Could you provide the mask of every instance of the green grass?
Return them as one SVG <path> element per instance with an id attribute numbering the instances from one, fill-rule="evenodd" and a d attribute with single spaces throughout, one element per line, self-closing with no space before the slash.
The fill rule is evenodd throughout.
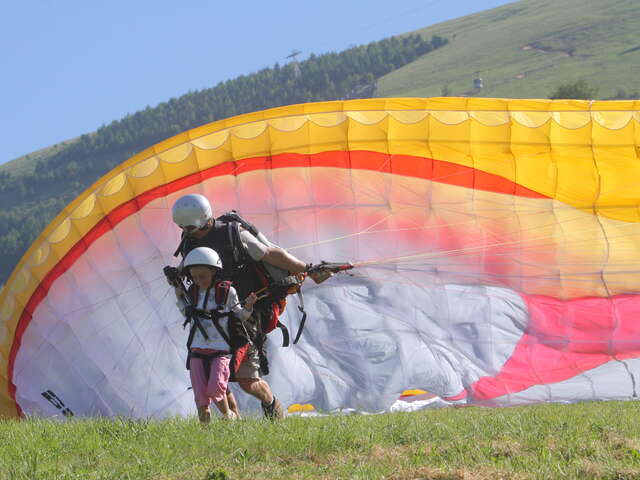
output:
<path id="1" fill-rule="evenodd" d="M 504 478 L 629 479 L 640 478 L 640 404 L 636 402 L 602 402 L 570 405 L 543 405 L 499 409 L 465 408 L 365 416 L 356 415 L 313 418 L 290 418 L 278 423 L 252 419 L 235 422 L 215 421 L 204 429 L 194 420 L 145 421 L 89 419 L 66 422 L 36 419 L 0 421 L 0 478 L 5 479 L 226 479 L 283 478 L 314 479 L 318 478 L 397 479 L 415 478 L 489 480 Z"/>
<path id="2" fill-rule="evenodd" d="M 416 31 L 429 38 L 433 35 L 445 36 L 450 40 L 449 44 L 383 77 L 379 82 L 378 96 L 439 96 L 446 84 L 452 96 L 508 97 L 520 98 L 546 98 L 559 85 L 584 78 L 591 86 L 599 87 L 599 99 L 615 96 L 617 88 L 623 88 L 628 94 L 639 91 L 640 59 L 640 4 L 637 0 L 525 0 L 457 19 Z M 472 82 L 476 71 L 480 72 L 485 88 L 474 92 Z"/>

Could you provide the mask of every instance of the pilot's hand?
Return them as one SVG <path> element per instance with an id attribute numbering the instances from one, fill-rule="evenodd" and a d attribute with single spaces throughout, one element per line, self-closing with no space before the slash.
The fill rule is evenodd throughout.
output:
<path id="1" fill-rule="evenodd" d="M 252 310 L 255 303 L 256 303 L 258 299 L 257 295 L 253 292 L 247 296 L 244 302 L 244 305 L 245 309 L 250 311 Z"/>

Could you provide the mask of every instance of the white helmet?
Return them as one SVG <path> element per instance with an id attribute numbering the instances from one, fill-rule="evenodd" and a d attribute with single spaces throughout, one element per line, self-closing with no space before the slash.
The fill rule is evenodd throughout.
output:
<path id="1" fill-rule="evenodd" d="M 172 210 L 173 221 L 179 226 L 184 229 L 188 227 L 194 227 L 198 229 L 203 228 L 212 217 L 212 208 L 207 198 L 202 195 L 196 194 L 189 194 L 181 197 L 174 204 Z"/>
<path id="2" fill-rule="evenodd" d="M 220 269 L 223 269 L 221 260 L 217 252 L 211 248 L 205 247 L 197 247 L 189 252 L 184 259 L 183 265 L 184 267 L 197 266 L 208 266 Z"/>

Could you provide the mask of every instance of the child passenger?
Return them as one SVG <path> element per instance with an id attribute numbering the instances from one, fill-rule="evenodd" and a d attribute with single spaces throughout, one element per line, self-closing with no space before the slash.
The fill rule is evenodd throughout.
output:
<path id="1" fill-rule="evenodd" d="M 200 423 L 209 423 L 211 418 L 209 406 L 212 400 L 224 418 L 231 419 L 240 418 L 235 399 L 228 387 L 230 375 L 230 363 L 232 338 L 230 322 L 243 322 L 250 317 L 257 298 L 255 293 L 251 293 L 244 302 L 244 308 L 240 303 L 235 289 L 227 282 L 220 281 L 222 265 L 219 255 L 213 249 L 206 247 L 198 247 L 189 252 L 184 260 L 184 268 L 188 270 L 193 282 L 187 295 L 190 300 L 190 306 L 184 300 L 184 292 L 176 289 L 179 308 L 192 324 L 188 344 L 189 351 L 188 366 Z"/>

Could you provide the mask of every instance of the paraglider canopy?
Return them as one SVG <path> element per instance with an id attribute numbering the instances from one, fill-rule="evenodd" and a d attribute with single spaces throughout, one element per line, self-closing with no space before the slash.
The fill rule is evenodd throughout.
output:
<path id="1" fill-rule="evenodd" d="M 243 115 L 190 130 L 139 153 L 101 178 L 64 209 L 34 242 L 14 270 L 0 297 L 0 415 L 55 414 L 153 416 L 191 413 L 193 409 L 184 365 L 184 330 L 161 267 L 176 262 L 172 255 L 181 236 L 176 224 L 200 228 L 212 215 L 235 209 L 274 242 L 314 265 L 324 260 L 354 263 L 353 276 L 304 286 L 309 321 L 299 344 L 284 350 L 272 340 L 272 385 L 284 403 L 312 403 L 320 408 L 354 408 L 371 411 L 386 409 L 405 388 L 422 388 L 452 401 L 498 405 L 546 401 L 633 397 L 638 372 L 638 316 L 640 190 L 639 103 L 448 98 L 427 99 L 377 99 L 295 105 Z M 171 209 L 184 194 L 203 195 L 216 212 L 180 214 Z M 293 299 L 284 320 L 296 324 Z"/>

